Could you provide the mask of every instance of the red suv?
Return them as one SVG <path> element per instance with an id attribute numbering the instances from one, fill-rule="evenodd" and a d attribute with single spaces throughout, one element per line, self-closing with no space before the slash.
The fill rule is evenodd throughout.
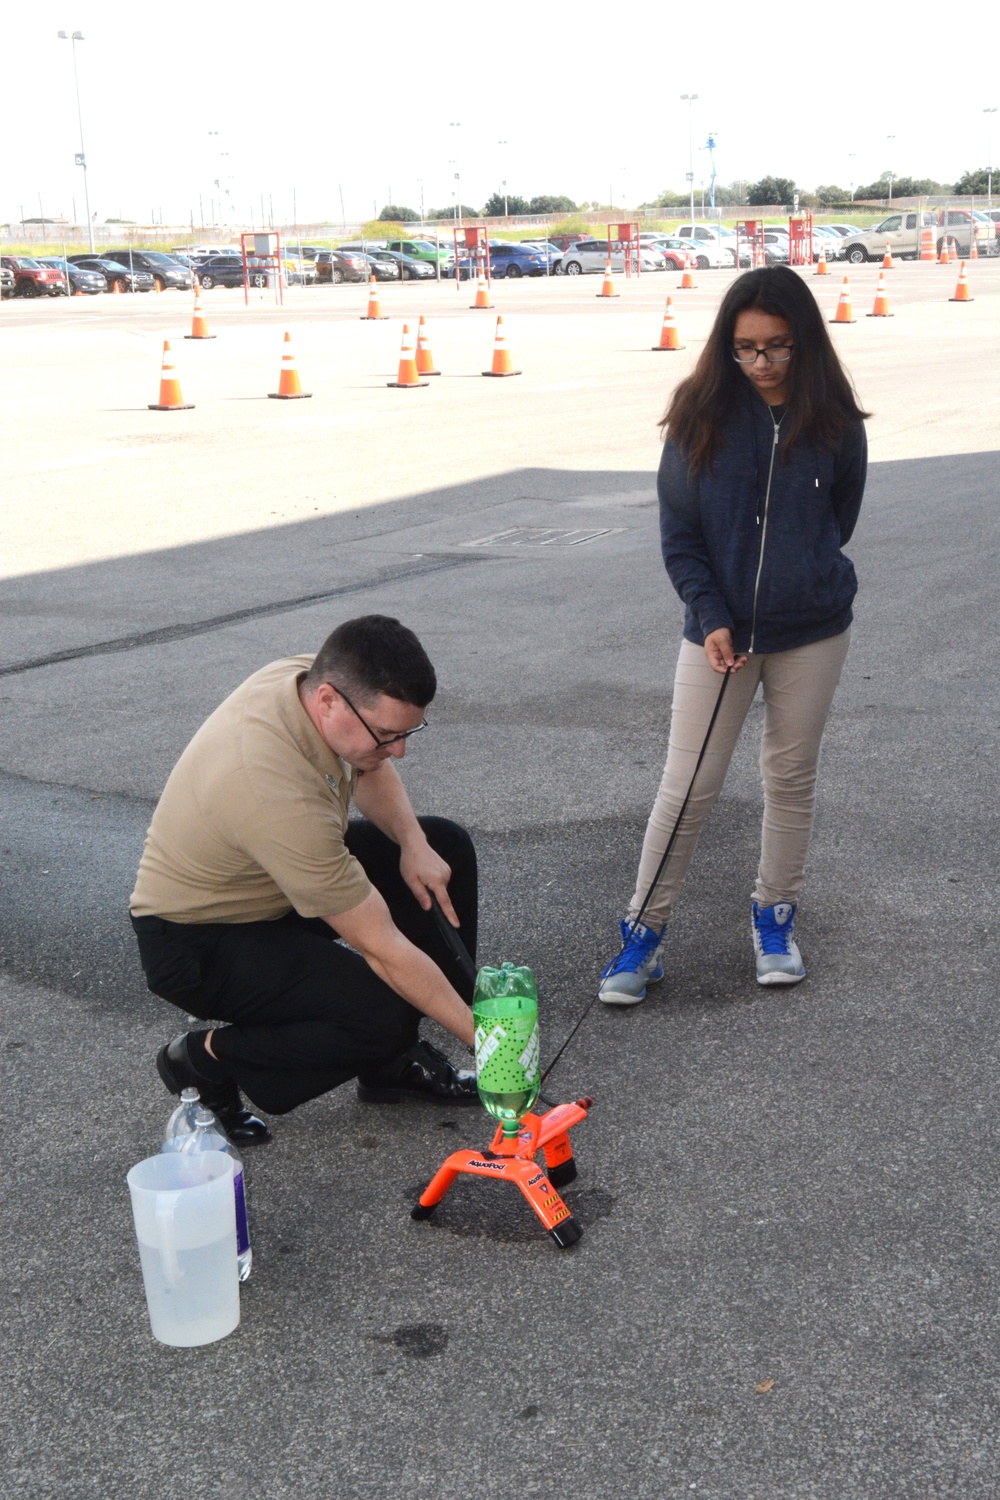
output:
<path id="1" fill-rule="evenodd" d="M 5 256 L 0 259 L 0 264 L 12 271 L 15 277 L 15 295 L 26 296 L 33 296 L 45 294 L 54 295 L 65 295 L 66 285 L 64 273 L 54 268 L 42 265 L 32 258 L 21 256 Z"/>

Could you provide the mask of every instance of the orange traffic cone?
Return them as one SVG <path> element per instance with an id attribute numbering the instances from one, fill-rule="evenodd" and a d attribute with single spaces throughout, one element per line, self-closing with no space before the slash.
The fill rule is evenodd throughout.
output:
<path id="1" fill-rule="evenodd" d="M 680 345 L 678 341 L 678 331 L 673 317 L 672 300 L 668 295 L 661 330 L 660 341 L 658 345 L 653 347 L 654 351 L 665 350 L 677 351 L 686 347 Z"/>
<path id="2" fill-rule="evenodd" d="M 820 249 L 819 258 L 814 275 L 829 275 L 829 270 L 825 255 L 825 249 L 821 244 Z"/>
<path id="3" fill-rule="evenodd" d="M 369 296 L 367 312 L 360 320 L 364 321 L 371 320 L 387 320 L 387 316 L 382 313 L 376 277 L 371 274 L 369 286 Z"/>
<path id="4" fill-rule="evenodd" d="M 979 258 L 978 245 L 978 226 L 974 226 L 969 258 L 974 260 Z"/>
<path id="5" fill-rule="evenodd" d="M 200 298 L 200 285 L 196 276 L 194 285 L 195 289 L 195 297 L 191 333 L 185 336 L 186 339 L 211 339 L 215 337 L 208 332 L 207 320 L 203 310 Z"/>
<path id="6" fill-rule="evenodd" d="M 424 315 L 420 315 L 418 329 L 416 353 L 416 367 L 419 374 L 427 376 L 438 376 L 442 373 L 434 367 L 434 360 L 429 342 Z"/>
<path id="7" fill-rule="evenodd" d="M 949 262 L 958 263 L 957 239 L 949 237 L 948 246 L 949 244 Z"/>
<path id="8" fill-rule="evenodd" d="M 950 260 L 948 238 L 942 240 L 937 264 L 948 264 Z"/>
<path id="9" fill-rule="evenodd" d="M 614 289 L 611 259 L 607 258 L 603 282 L 601 292 L 597 295 L 601 298 L 614 298 L 618 296 Z"/>
<path id="10" fill-rule="evenodd" d="M 498 316 L 497 321 L 492 366 L 490 370 L 482 372 L 483 376 L 498 377 L 519 375 L 523 372 L 512 369 L 511 359 L 503 330 L 502 316 Z"/>
<path id="11" fill-rule="evenodd" d="M 887 240 L 882 264 L 883 270 L 889 270 L 893 269 L 893 263 L 890 244 Z"/>
<path id="12" fill-rule="evenodd" d="M 887 290 L 885 284 L 885 271 L 880 270 L 873 310 L 867 317 L 890 317 L 894 315 L 889 312 L 888 305 Z"/>
<path id="13" fill-rule="evenodd" d="M 116 279 L 113 282 L 111 290 L 112 294 L 121 294 L 121 286 L 120 281 Z"/>
<path id="14" fill-rule="evenodd" d="M 193 409 L 193 404 L 184 403 L 179 380 L 177 378 L 169 341 L 164 341 L 163 348 L 159 400 L 158 404 L 148 404 L 148 409 L 164 411 Z"/>
<path id="15" fill-rule="evenodd" d="M 402 338 L 397 380 L 393 382 L 386 382 L 389 388 L 416 388 L 430 384 L 426 379 L 421 380 L 415 355 L 414 344 L 409 325 L 403 324 Z"/>
<path id="16" fill-rule="evenodd" d="M 853 317 L 848 277 L 845 274 L 835 316 L 830 322 L 835 323 L 852 323 L 856 321 Z"/>
<path id="17" fill-rule="evenodd" d="M 482 266 L 478 269 L 476 297 L 474 303 L 469 306 L 473 309 L 490 309 L 493 305 L 489 300 L 489 290 Z"/>
<path id="18" fill-rule="evenodd" d="M 278 392 L 268 394 L 270 399 L 311 399 L 311 393 L 303 393 L 295 356 L 291 346 L 291 334 L 286 331 L 284 335 L 284 345 Z"/>
<path id="19" fill-rule="evenodd" d="M 695 285 L 693 279 L 692 262 L 690 253 L 686 255 L 685 268 L 682 275 L 681 283 L 679 283 L 678 289 L 694 289 Z"/>
<path id="20" fill-rule="evenodd" d="M 921 246 L 919 259 L 923 262 L 933 262 L 935 259 L 933 229 L 929 226 L 925 226 L 921 232 Z"/>
<path id="21" fill-rule="evenodd" d="M 966 263 L 963 259 L 961 263 L 958 281 L 956 286 L 955 295 L 948 301 L 957 302 L 970 302 L 974 300 L 970 295 L 968 280 L 966 274 Z"/>

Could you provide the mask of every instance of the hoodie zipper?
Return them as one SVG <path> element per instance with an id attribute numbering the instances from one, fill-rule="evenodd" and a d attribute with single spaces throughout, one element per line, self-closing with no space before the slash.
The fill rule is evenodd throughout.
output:
<path id="1" fill-rule="evenodd" d="M 776 452 L 779 441 L 781 418 L 776 421 L 771 415 L 774 430 L 764 502 L 763 515 L 758 514 L 757 523 L 761 528 L 759 555 L 754 588 L 751 631 L 749 646 L 749 654 L 754 651 L 758 597 L 765 547 L 769 500 Z"/>

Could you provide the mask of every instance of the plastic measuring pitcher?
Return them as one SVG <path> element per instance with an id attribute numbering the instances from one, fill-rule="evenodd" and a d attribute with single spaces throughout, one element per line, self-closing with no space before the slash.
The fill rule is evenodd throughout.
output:
<path id="1" fill-rule="evenodd" d="M 483 967 L 478 974 L 473 1002 L 477 1087 L 481 1101 L 489 1113 L 502 1122 L 505 1135 L 516 1135 L 521 1117 L 536 1102 L 541 1084 L 537 989 L 532 970 L 505 963 L 498 969 Z"/>
<path id="2" fill-rule="evenodd" d="M 223 1152 L 209 1151 L 192 1156 L 176 1153 L 159 1154 L 138 1163 L 127 1174 L 152 1334 L 159 1342 L 176 1347 L 194 1347 L 218 1340 L 236 1329 L 240 1319 L 233 1158 Z"/>

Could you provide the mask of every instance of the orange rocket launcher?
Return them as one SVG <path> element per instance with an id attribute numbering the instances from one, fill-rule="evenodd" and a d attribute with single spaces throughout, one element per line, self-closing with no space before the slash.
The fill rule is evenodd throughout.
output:
<path id="1" fill-rule="evenodd" d="M 537 992 L 532 970 L 505 963 L 498 969 L 484 967 L 477 975 L 473 1008 L 476 1050 L 477 1086 L 482 1104 L 499 1123 L 489 1147 L 481 1151 L 466 1149 L 452 1153 L 438 1170 L 411 1211 L 413 1219 L 428 1218 L 460 1174 L 465 1174 L 514 1183 L 557 1245 L 565 1249 L 579 1240 L 583 1232 L 557 1190 L 577 1177 L 568 1131 L 586 1118 L 593 1101 L 588 1097 L 554 1107 L 541 1117 L 530 1109 L 538 1097 L 542 1079 L 537 1014 Z M 545 1170 L 535 1159 L 541 1154 Z"/>

